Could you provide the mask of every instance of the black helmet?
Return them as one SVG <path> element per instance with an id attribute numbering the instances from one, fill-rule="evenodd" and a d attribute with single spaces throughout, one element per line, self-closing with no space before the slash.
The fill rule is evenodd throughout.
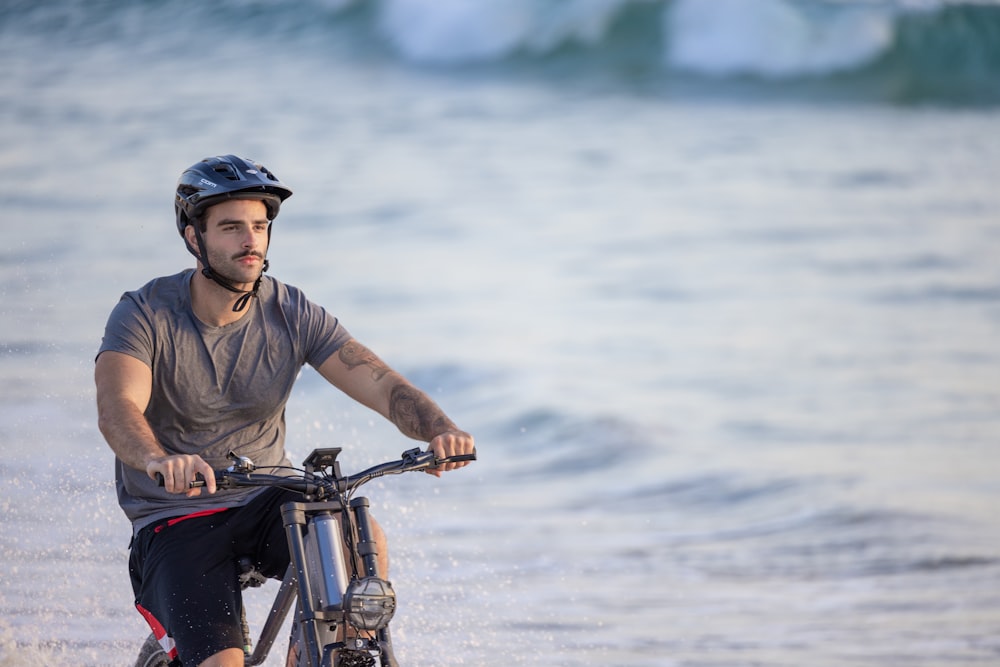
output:
<path id="1" fill-rule="evenodd" d="M 175 199 L 175 211 L 178 230 L 183 237 L 185 227 L 198 217 L 207 207 L 227 199 L 260 199 L 267 208 L 268 219 L 272 220 L 277 216 L 281 203 L 292 194 L 292 190 L 283 184 L 261 164 L 233 155 L 226 155 L 206 158 L 185 170 L 178 180 Z"/>

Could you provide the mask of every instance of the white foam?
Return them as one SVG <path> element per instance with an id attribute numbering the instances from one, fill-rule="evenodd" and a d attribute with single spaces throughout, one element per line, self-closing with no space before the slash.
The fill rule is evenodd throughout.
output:
<path id="1" fill-rule="evenodd" d="M 540 2 L 536 0 L 387 0 L 381 7 L 379 26 L 381 32 L 406 59 L 416 62 L 440 64 L 497 60 L 520 51 L 535 54 L 547 53 L 567 43 L 598 44 L 611 21 L 620 9 L 634 0 L 565 0 L 558 2 Z"/>
<path id="2" fill-rule="evenodd" d="M 394 0 L 384 3 L 380 17 L 380 30 L 406 58 L 421 62 L 448 62 L 489 60 L 509 52 L 519 43 L 530 27 L 530 3 L 526 0 L 485 0 L 478 2 L 467 0 Z"/>
<path id="3" fill-rule="evenodd" d="M 830 5 L 823 7 L 780 0 L 678 0 L 664 12 L 664 31 L 668 38 L 666 59 L 669 66 L 686 71 L 721 76 L 746 74 L 777 78 L 831 73 L 855 68 L 876 58 L 890 47 L 894 36 L 892 12 L 885 6 Z"/>

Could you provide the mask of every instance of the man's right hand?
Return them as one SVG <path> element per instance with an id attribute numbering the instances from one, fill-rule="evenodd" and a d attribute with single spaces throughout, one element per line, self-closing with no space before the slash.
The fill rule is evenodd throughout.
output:
<path id="1" fill-rule="evenodd" d="M 151 460 L 146 467 L 147 476 L 155 480 L 158 472 L 164 478 L 164 488 L 170 493 L 183 493 L 190 497 L 201 495 L 202 487 L 190 488 L 190 483 L 198 479 L 199 474 L 204 480 L 207 492 L 213 495 L 216 491 L 216 483 L 214 471 L 199 455 L 172 455 Z"/>

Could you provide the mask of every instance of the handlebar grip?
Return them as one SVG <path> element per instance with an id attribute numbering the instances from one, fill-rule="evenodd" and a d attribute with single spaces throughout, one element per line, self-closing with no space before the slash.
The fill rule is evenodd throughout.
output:
<path id="1" fill-rule="evenodd" d="M 199 479 L 194 480 L 189 483 L 189 488 L 197 488 L 206 486 L 206 483 L 202 475 L 198 472 Z M 155 475 L 155 480 L 158 487 L 165 487 L 165 480 L 163 474 L 158 472 Z"/>

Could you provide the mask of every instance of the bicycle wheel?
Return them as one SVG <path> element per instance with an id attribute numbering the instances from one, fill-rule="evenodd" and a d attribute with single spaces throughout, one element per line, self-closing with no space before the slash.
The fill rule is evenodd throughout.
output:
<path id="1" fill-rule="evenodd" d="M 141 648 L 136 662 L 134 667 L 169 667 L 170 659 L 157 640 L 152 632 L 146 639 Z"/>

